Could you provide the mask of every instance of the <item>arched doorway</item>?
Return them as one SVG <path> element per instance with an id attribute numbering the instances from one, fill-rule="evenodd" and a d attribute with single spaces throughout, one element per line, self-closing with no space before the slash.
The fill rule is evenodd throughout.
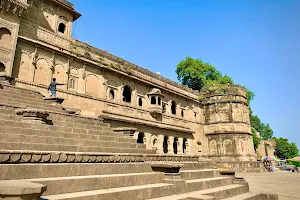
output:
<path id="1" fill-rule="evenodd" d="M 131 91 L 132 91 L 130 87 L 129 86 L 125 86 L 123 90 L 123 101 L 126 102 L 130 103 L 131 101 Z"/>
<path id="2" fill-rule="evenodd" d="M 144 144 L 144 136 L 145 136 L 143 132 L 141 132 L 138 134 L 137 143 L 142 144 Z"/>
<path id="3" fill-rule="evenodd" d="M 163 151 L 164 153 L 168 153 L 168 136 L 164 136 L 163 147 Z"/>
<path id="4" fill-rule="evenodd" d="M 175 136 L 173 144 L 173 148 L 174 154 L 177 154 L 178 152 L 178 145 L 177 147 L 178 142 L 178 138 L 176 137 Z"/>
<path id="5" fill-rule="evenodd" d="M 182 143 L 183 147 L 183 153 L 186 153 L 186 145 L 187 139 L 184 138 L 183 141 L 183 145 Z"/>

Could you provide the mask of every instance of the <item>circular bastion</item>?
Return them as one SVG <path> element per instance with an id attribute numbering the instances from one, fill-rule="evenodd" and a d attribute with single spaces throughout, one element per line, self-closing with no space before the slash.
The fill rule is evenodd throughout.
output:
<path id="1" fill-rule="evenodd" d="M 256 160 L 255 155 L 252 137 L 249 115 L 249 110 L 247 98 L 247 92 L 245 88 L 239 85 L 225 84 L 223 85 L 213 85 L 201 89 L 199 98 L 202 103 L 204 112 L 204 133 L 208 139 L 209 154 L 208 158 L 217 158 L 218 160 L 245 161 L 252 161 Z"/>

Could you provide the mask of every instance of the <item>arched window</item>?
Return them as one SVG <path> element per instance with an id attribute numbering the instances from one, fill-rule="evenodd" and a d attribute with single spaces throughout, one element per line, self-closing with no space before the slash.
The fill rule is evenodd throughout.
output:
<path id="1" fill-rule="evenodd" d="M 11 45 L 11 39 L 12 41 L 11 33 L 8 29 L 4 28 L 0 28 L 0 46 L 5 46 L 10 47 Z"/>
<path id="2" fill-rule="evenodd" d="M 142 107 L 142 98 L 139 98 L 138 103 L 139 106 Z"/>
<path id="3" fill-rule="evenodd" d="M 4 64 L 0 62 L 0 72 L 4 72 L 5 70 L 5 65 Z"/>
<path id="4" fill-rule="evenodd" d="M 126 102 L 130 103 L 131 101 L 131 88 L 129 86 L 125 86 L 123 90 L 123 101 Z"/>
<path id="5" fill-rule="evenodd" d="M 158 105 L 161 105 L 161 99 L 162 98 L 158 97 Z"/>
<path id="6" fill-rule="evenodd" d="M 186 145 L 187 139 L 184 138 L 183 141 L 183 145 L 182 143 L 183 147 L 183 153 L 186 153 Z"/>
<path id="7" fill-rule="evenodd" d="M 173 148 L 174 154 L 177 154 L 178 152 L 178 148 L 177 144 L 178 142 L 178 138 L 175 137 L 174 139 Z"/>
<path id="8" fill-rule="evenodd" d="M 137 143 L 142 144 L 144 143 L 144 134 L 145 133 L 141 132 L 138 134 Z"/>
<path id="9" fill-rule="evenodd" d="M 168 136 L 164 136 L 163 147 L 163 151 L 164 153 L 168 153 Z"/>
<path id="10" fill-rule="evenodd" d="M 66 27 L 67 26 L 63 23 L 60 23 L 58 27 L 58 31 L 62 33 L 65 33 Z"/>
<path id="11" fill-rule="evenodd" d="M 176 115 L 176 102 L 172 101 L 171 106 L 171 110 L 172 114 Z"/>
<path id="12" fill-rule="evenodd" d="M 156 104 L 156 99 L 153 95 L 151 98 L 151 104 L 154 105 Z"/>
<path id="13" fill-rule="evenodd" d="M 112 100 L 114 99 L 115 93 L 114 95 L 114 90 L 111 89 L 109 92 L 109 99 Z"/>
<path id="14" fill-rule="evenodd" d="M 181 117 L 184 117 L 184 110 L 182 108 L 181 113 Z"/>

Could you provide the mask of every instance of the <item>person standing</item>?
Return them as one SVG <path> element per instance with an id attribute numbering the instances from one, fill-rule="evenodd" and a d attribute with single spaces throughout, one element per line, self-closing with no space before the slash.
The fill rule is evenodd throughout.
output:
<path id="1" fill-rule="evenodd" d="M 63 85 L 67 85 L 65 84 L 61 84 L 56 82 L 56 78 L 53 78 L 51 83 L 50 84 L 48 88 L 48 92 L 49 90 L 51 94 L 50 93 L 50 97 L 56 97 L 56 86 Z"/>

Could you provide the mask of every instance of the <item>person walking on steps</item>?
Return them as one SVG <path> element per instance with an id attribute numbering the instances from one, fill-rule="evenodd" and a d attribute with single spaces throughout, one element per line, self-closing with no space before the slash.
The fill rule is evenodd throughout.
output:
<path id="1" fill-rule="evenodd" d="M 51 92 L 50 97 L 56 97 L 56 86 L 62 85 L 66 85 L 65 84 L 61 84 L 56 82 L 56 78 L 53 78 L 51 83 L 50 84 L 48 88 L 48 92 L 49 90 Z"/>

